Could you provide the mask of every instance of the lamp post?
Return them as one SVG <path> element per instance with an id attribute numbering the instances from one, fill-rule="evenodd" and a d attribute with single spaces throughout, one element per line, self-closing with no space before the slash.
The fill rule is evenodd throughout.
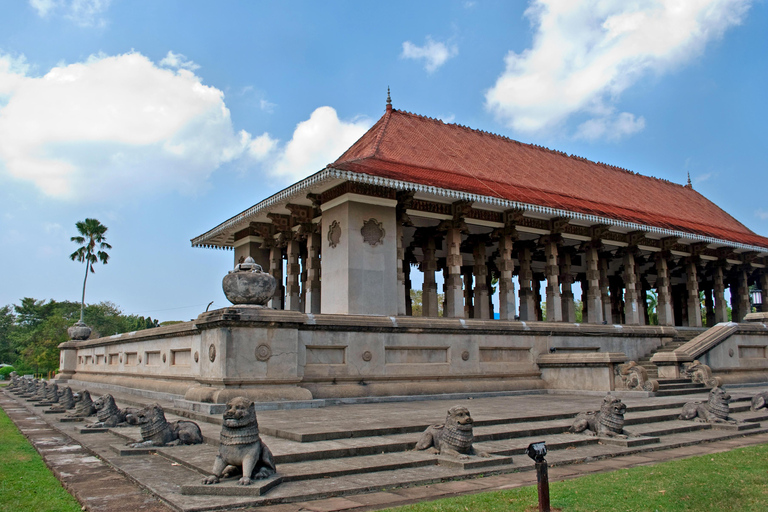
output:
<path id="1" fill-rule="evenodd" d="M 526 450 L 527 455 L 535 461 L 535 465 L 537 476 L 537 486 L 539 502 L 539 512 L 550 512 L 549 484 L 548 479 L 548 465 L 544 457 L 546 456 L 547 450 L 545 442 L 540 442 L 536 443 L 531 443 Z"/>

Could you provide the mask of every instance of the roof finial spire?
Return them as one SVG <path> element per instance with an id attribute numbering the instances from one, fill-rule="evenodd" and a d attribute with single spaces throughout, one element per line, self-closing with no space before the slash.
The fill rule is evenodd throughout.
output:
<path id="1" fill-rule="evenodd" d="M 687 187 L 692 189 L 692 184 L 690 175 L 690 171 L 688 171 L 687 174 Z"/>
<path id="2" fill-rule="evenodd" d="M 386 111 L 388 112 L 392 110 L 392 102 L 391 100 L 390 89 L 388 85 L 387 92 Z"/>

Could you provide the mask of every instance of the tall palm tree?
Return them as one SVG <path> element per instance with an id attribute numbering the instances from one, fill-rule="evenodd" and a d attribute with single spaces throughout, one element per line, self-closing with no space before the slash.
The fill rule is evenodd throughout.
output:
<path id="1" fill-rule="evenodd" d="M 85 274 L 81 303 L 80 319 L 79 322 L 83 324 L 84 312 L 84 302 L 86 285 L 88 272 L 95 273 L 93 265 L 99 261 L 103 264 L 107 264 L 109 256 L 104 250 L 113 248 L 106 241 L 105 234 L 108 228 L 102 224 L 96 219 L 87 218 L 83 221 L 76 222 L 76 227 L 81 236 L 73 236 L 70 240 L 81 246 L 69 256 L 71 260 L 86 263 Z"/>

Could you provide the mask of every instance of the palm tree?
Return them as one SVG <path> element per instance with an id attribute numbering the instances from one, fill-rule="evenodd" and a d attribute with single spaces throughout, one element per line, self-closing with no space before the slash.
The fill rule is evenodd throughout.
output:
<path id="1" fill-rule="evenodd" d="M 104 250 L 113 248 L 107 243 L 104 235 L 108 228 L 100 223 L 97 219 L 87 218 L 83 221 L 76 222 L 76 227 L 81 236 L 73 236 L 70 240 L 81 246 L 69 256 L 71 260 L 86 263 L 85 275 L 83 288 L 79 323 L 83 323 L 84 313 L 84 301 L 87 278 L 89 269 L 91 273 L 95 273 L 93 265 L 99 261 L 103 264 L 107 264 L 109 256 Z"/>

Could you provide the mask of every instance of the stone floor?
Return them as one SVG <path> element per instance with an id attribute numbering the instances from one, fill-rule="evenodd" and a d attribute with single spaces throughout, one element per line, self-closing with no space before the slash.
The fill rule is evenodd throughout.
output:
<path id="1" fill-rule="evenodd" d="M 162 403 L 170 420 L 192 415 L 199 424 L 206 441 L 204 445 L 143 450 L 125 448 L 127 441 L 140 439 L 139 428 L 131 427 L 91 433 L 79 422 L 60 422 L 61 414 L 43 414 L 44 409 L 3 390 L 0 405 L 42 454 L 57 476 L 88 510 L 163 510 L 198 511 L 228 508 L 254 509 L 264 512 L 373 510 L 409 503 L 469 493 L 535 484 L 533 462 L 522 453 L 530 442 L 546 440 L 549 449 L 550 479 L 554 481 L 590 473 L 648 464 L 768 441 L 768 411 L 749 412 L 749 398 L 768 386 L 730 389 L 734 398 L 730 410 L 744 424 L 716 429 L 700 423 L 676 420 L 682 406 L 687 401 L 707 399 L 705 394 L 680 397 L 623 398 L 628 407 L 626 428 L 641 437 L 622 442 L 566 433 L 576 412 L 598 409 L 602 398 L 593 394 L 538 394 L 462 399 L 338 405 L 320 408 L 261 411 L 258 415 L 263 439 L 275 455 L 280 479 L 278 485 L 258 495 L 258 486 L 243 488 L 228 482 L 203 489 L 199 482 L 210 471 L 217 450 L 220 416 L 208 416 L 175 407 L 173 403 Z M 476 445 L 494 455 L 492 459 L 475 458 L 465 464 L 410 449 L 427 425 L 442 422 L 448 408 L 459 403 L 467 406 L 475 420 Z M 138 405 L 145 400 L 130 396 L 116 396 L 119 405 Z M 206 494 L 188 494 L 196 489 Z"/>

